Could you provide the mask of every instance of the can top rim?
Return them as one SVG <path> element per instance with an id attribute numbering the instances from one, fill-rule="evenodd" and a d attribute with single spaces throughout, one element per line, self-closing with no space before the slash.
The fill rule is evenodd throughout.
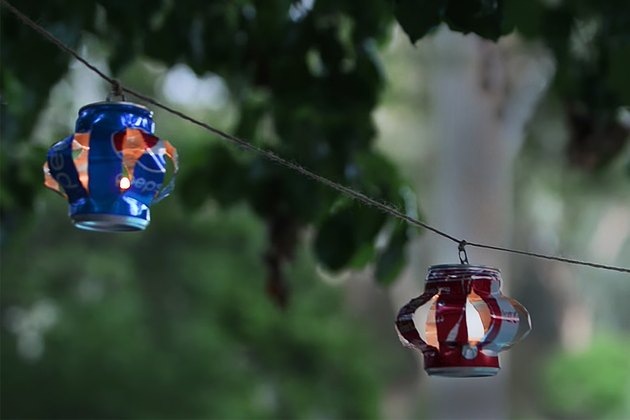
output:
<path id="1" fill-rule="evenodd" d="M 110 105 L 121 106 L 127 106 L 139 109 L 148 112 L 152 114 L 151 110 L 145 106 L 131 102 L 125 101 L 101 101 L 88 104 L 80 108 L 78 112 L 79 114 L 83 111 L 89 108 L 105 106 Z"/>
<path id="2" fill-rule="evenodd" d="M 460 264 L 439 264 L 435 265 L 429 266 L 428 270 L 430 271 L 436 269 L 458 268 L 461 269 L 481 269 L 493 271 L 500 273 L 500 270 L 496 268 L 490 266 L 484 265 Z"/>

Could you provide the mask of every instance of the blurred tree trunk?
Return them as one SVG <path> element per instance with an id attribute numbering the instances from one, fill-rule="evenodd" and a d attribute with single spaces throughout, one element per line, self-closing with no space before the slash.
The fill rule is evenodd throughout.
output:
<path id="1" fill-rule="evenodd" d="M 511 241 L 512 223 L 513 160 L 522 142 L 525 125 L 548 81 L 552 67 L 544 52 L 528 49 L 512 37 L 495 44 L 472 36 L 464 36 L 442 29 L 433 38 L 424 40 L 429 44 L 426 51 L 430 105 L 432 110 L 432 179 L 423 181 L 430 183 L 430 194 L 423 196 L 421 202 L 430 222 L 461 238 L 493 244 L 509 245 Z M 505 418 L 509 416 L 508 406 L 509 363 L 503 355 L 501 371 L 497 377 L 463 380 L 444 378 L 427 378 L 426 387 L 429 392 L 427 415 L 432 418 Z M 424 264 L 413 264 L 410 273 L 414 287 L 411 295 L 418 295 L 418 282 L 426 276 L 426 264 L 458 263 L 457 245 L 428 233 L 422 236 L 420 246 L 428 257 Z M 500 267 L 509 289 L 509 254 L 468 249 L 470 263 Z M 397 301 L 404 286 L 411 284 L 407 278 L 393 295 Z"/>

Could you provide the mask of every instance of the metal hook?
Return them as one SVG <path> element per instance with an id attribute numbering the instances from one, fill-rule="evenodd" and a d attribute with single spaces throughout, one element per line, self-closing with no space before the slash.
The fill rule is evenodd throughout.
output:
<path id="1" fill-rule="evenodd" d="M 468 243 L 464 240 L 461 240 L 458 247 L 460 263 L 463 264 L 469 264 L 467 253 L 465 247 Z"/>
<path id="2" fill-rule="evenodd" d="M 110 93 L 107 96 L 106 100 L 109 102 L 113 100 L 115 98 L 120 98 L 121 101 L 125 101 L 125 99 L 124 92 L 120 83 L 117 79 L 112 80 L 112 85 Z"/>

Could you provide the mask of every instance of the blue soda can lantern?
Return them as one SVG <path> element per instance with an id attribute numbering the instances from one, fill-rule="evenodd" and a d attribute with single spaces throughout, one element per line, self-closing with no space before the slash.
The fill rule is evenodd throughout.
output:
<path id="1" fill-rule="evenodd" d="M 49 150 L 44 168 L 46 186 L 66 197 L 70 205 L 69 214 L 75 226 L 82 229 L 94 231 L 114 232 L 145 230 L 150 221 L 150 205 L 164 198 L 172 191 L 178 166 L 176 149 L 167 141 L 154 136 L 154 124 L 151 111 L 143 106 L 127 102 L 100 102 L 85 106 L 79 110 L 75 133 L 53 145 Z M 164 185 L 168 165 L 167 157 L 172 163 L 172 174 L 169 182 Z"/>

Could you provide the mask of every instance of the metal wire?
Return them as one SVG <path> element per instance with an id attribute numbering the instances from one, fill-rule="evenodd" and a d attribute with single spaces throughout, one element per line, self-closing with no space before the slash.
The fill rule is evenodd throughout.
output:
<path id="1" fill-rule="evenodd" d="M 103 79 L 112 85 L 112 93 L 121 97 L 125 92 L 215 134 L 219 137 L 232 143 L 243 149 L 253 152 L 262 156 L 266 159 L 337 191 L 363 204 L 377 209 L 410 225 L 426 229 L 458 244 L 459 255 L 461 263 L 468 263 L 465 246 L 487 249 L 584 266 L 607 270 L 630 273 L 630 268 L 613 266 L 557 256 L 519 250 L 474 242 L 467 242 L 406 214 L 391 203 L 377 200 L 351 188 L 331 180 L 310 170 L 295 162 L 286 159 L 270 151 L 252 144 L 245 140 L 225 132 L 175 109 L 161 103 L 151 97 L 124 86 L 116 79 L 107 75 L 84 58 L 76 51 L 68 46 L 48 31 L 25 15 L 7 1 L 0 0 L 0 3 L 23 23 L 65 52 L 72 56 Z"/>

